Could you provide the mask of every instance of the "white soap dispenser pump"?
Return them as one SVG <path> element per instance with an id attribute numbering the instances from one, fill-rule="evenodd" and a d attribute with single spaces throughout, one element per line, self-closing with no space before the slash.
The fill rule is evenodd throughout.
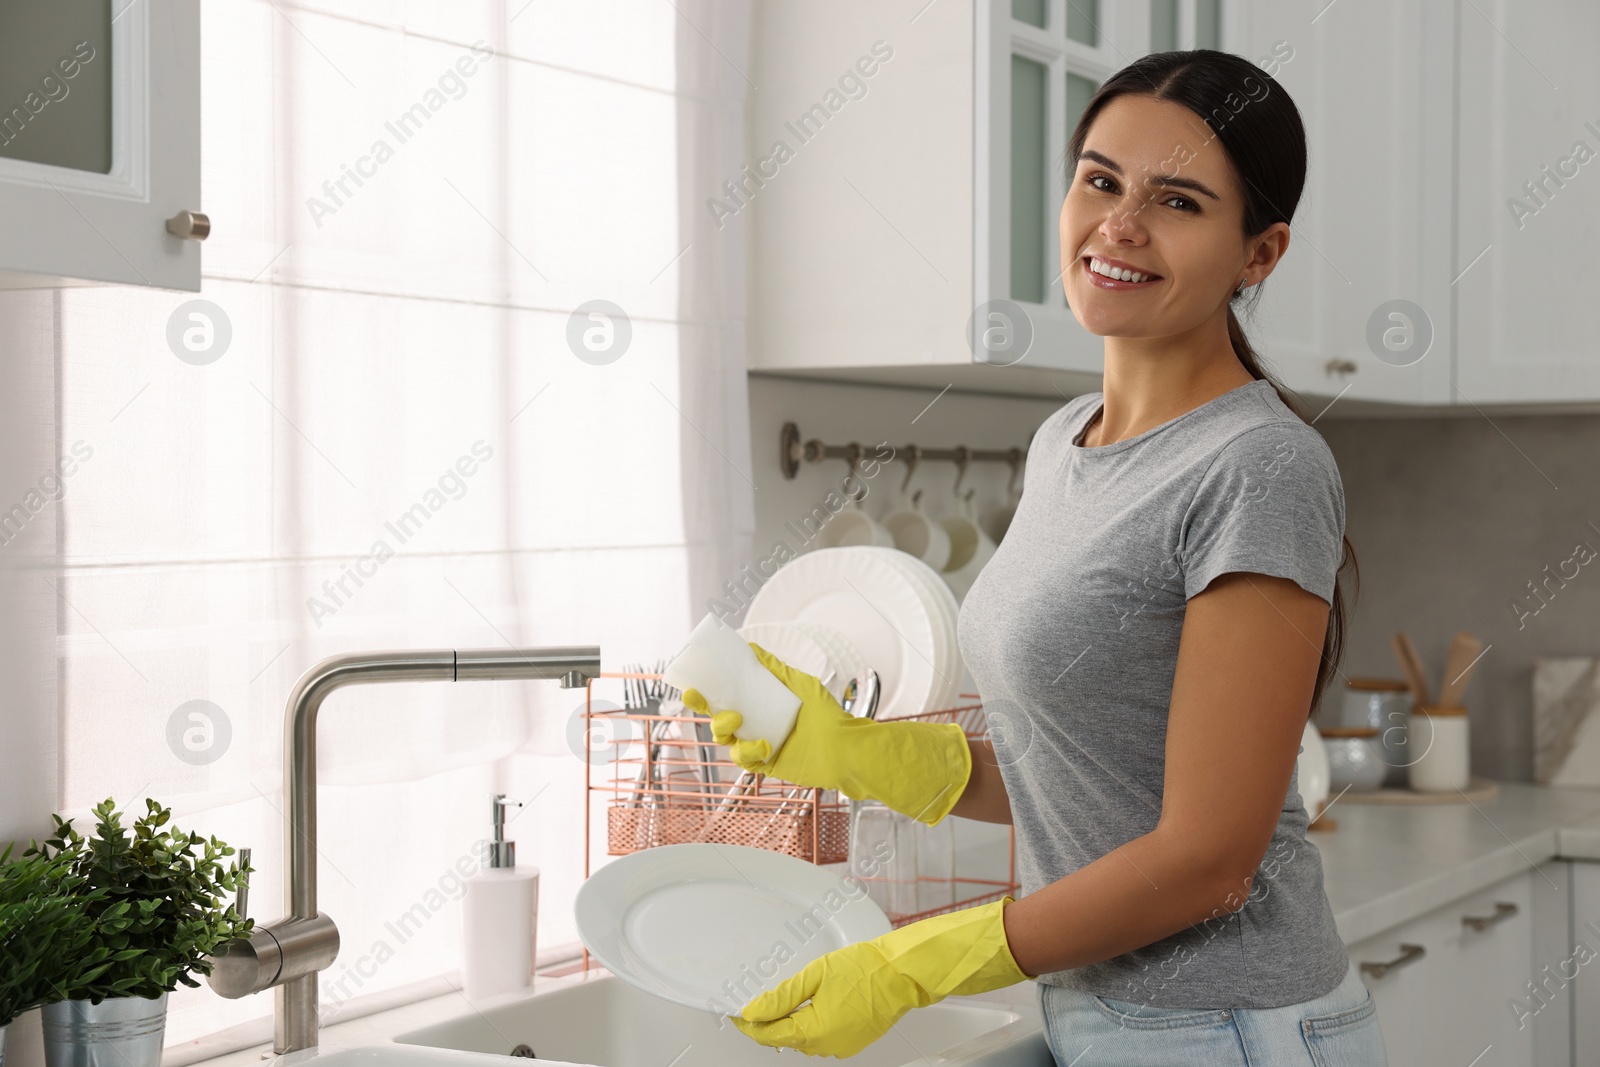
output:
<path id="1" fill-rule="evenodd" d="M 536 937 L 539 870 L 532 867 L 516 867 L 514 842 L 504 838 L 505 810 L 521 804 L 495 793 L 492 806 L 493 838 L 479 843 L 483 870 L 466 880 L 463 901 L 463 992 L 471 1000 L 527 987 L 532 981 Z"/>

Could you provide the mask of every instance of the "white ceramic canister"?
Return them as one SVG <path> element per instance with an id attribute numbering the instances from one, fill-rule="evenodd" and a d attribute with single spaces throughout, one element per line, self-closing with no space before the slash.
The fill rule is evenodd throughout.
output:
<path id="1" fill-rule="evenodd" d="M 1387 768 L 1379 748 L 1379 729 L 1369 726 L 1328 727 L 1321 732 L 1327 751 L 1330 790 L 1337 795 L 1347 789 L 1353 792 L 1364 792 L 1380 788 L 1385 778 Z"/>
<path id="2" fill-rule="evenodd" d="M 1359 727 L 1377 728 L 1382 759 L 1387 766 L 1382 786 L 1406 788 L 1408 782 L 1408 767 L 1414 755 L 1408 743 L 1411 697 L 1406 681 L 1386 678 L 1352 677 L 1347 680 L 1336 726 L 1340 728 Z"/>
<path id="3" fill-rule="evenodd" d="M 1303 729 L 1301 749 L 1297 757 L 1297 787 L 1305 808 L 1312 819 L 1317 818 L 1329 795 L 1329 777 L 1330 769 L 1326 746 L 1317 727 L 1308 721 Z"/>
<path id="4" fill-rule="evenodd" d="M 1409 785 L 1411 789 L 1424 792 L 1443 792 L 1466 788 L 1469 783 L 1469 725 L 1465 708 L 1417 705 L 1412 708 L 1409 743 L 1412 752 L 1409 770 Z"/>

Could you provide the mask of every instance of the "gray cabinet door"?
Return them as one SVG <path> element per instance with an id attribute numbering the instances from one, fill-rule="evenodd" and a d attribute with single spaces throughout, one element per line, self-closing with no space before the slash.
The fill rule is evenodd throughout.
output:
<path id="1" fill-rule="evenodd" d="M 1295 391 L 1322 396 L 1421 404 L 1451 402 L 1451 138 L 1454 5 L 1448 0 L 1342 0 L 1336 5 L 1299 5 L 1256 0 L 1242 6 L 1244 42 L 1238 50 L 1271 72 L 1292 97 L 1306 129 L 1308 158 L 1305 191 L 1292 220 L 1289 250 L 1264 285 L 1254 319 L 1244 323 L 1257 347 Z"/>
<path id="2" fill-rule="evenodd" d="M 28 288 L 87 282 L 115 283 L 194 291 L 200 286 L 200 243 L 167 229 L 184 212 L 204 214 L 200 196 L 200 16 L 198 0 L 145 3 L 116 0 L 83 0 L 70 4 L 0 4 L 0 288 Z M 187 231 L 203 239 L 203 228 Z"/>
<path id="3" fill-rule="evenodd" d="M 1600 5 L 1549 0 L 1485 0 L 1461 6 L 1457 175 L 1459 186 L 1456 263 L 1459 317 L 1459 389 L 1472 402 L 1585 401 L 1600 397 L 1600 364 L 1594 341 L 1600 333 L 1600 303 L 1593 298 L 1600 276 L 1594 250 L 1600 239 L 1600 183 L 1595 160 L 1600 151 L 1600 65 L 1595 62 L 1593 44 L 1600 36 Z"/>

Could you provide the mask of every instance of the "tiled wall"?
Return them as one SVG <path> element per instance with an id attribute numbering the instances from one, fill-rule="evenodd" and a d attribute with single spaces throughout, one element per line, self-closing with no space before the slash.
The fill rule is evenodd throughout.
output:
<path id="1" fill-rule="evenodd" d="M 1474 774 L 1508 780 L 1532 780 L 1531 672 L 1537 656 L 1600 655 L 1600 558 L 1565 583 L 1552 578 L 1542 603 L 1528 588 L 1555 574 L 1580 542 L 1600 551 L 1600 415 L 1502 415 L 1488 410 L 1444 418 L 1330 418 L 1318 422 L 1340 465 L 1347 497 L 1347 528 L 1361 564 L 1361 589 L 1351 629 L 1345 673 L 1400 676 L 1388 643 L 1394 630 L 1405 628 L 1416 643 L 1436 694 L 1452 634 L 1466 628 L 1487 645 L 1463 699 L 1469 710 Z"/>
<path id="2" fill-rule="evenodd" d="M 1600 654 L 1600 559 L 1563 585 L 1550 581 L 1543 605 L 1527 587 L 1555 573 L 1580 542 L 1600 551 L 1600 415 L 1500 415 L 1339 417 L 1337 405 L 1317 423 L 1338 459 L 1346 492 L 1348 533 L 1356 549 L 1361 579 L 1347 633 L 1343 674 L 1401 677 L 1389 645 L 1391 634 L 1404 627 L 1416 642 L 1436 694 L 1452 634 L 1466 628 L 1490 646 L 1476 667 L 1465 697 L 1470 714 L 1473 773 L 1503 780 L 1531 780 L 1531 676 L 1535 657 Z M 937 391 L 814 382 L 757 375 L 750 378 L 752 448 L 757 482 L 755 554 L 766 556 L 781 537 L 797 552 L 805 546 L 784 524 L 804 514 L 840 483 L 847 470 L 842 459 L 803 465 L 798 478 L 786 481 L 778 468 L 778 435 L 783 421 L 796 421 L 802 436 L 838 445 L 849 442 L 1002 448 L 1019 445 L 1065 400 L 1011 398 L 947 392 L 931 405 Z M 968 471 L 980 507 L 1003 497 L 1008 473 L 1005 465 L 981 464 Z M 941 508 L 950 498 L 955 465 L 929 462 L 914 479 Z M 869 483 L 867 510 L 880 515 L 899 490 L 905 469 L 896 462 Z"/>

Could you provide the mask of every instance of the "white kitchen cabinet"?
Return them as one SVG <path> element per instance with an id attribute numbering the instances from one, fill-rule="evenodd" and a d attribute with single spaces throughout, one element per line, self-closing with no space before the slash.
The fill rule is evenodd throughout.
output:
<path id="1" fill-rule="evenodd" d="M 1082 388 L 1098 388 L 1104 341 L 1080 328 L 1062 296 L 1057 218 L 1066 189 L 1065 149 L 1079 114 L 1103 80 L 1141 54 L 1174 47 L 1216 47 L 1249 57 L 1282 81 L 1301 110 L 1309 138 L 1307 186 L 1294 220 L 1290 255 L 1270 279 L 1247 329 L 1276 372 L 1299 393 L 1356 400 L 1444 404 L 1452 402 L 1452 136 L 1455 10 L 1452 0 L 1346 0 L 1333 10 L 1246 0 L 979 0 L 931 5 L 825 3 L 757 7 L 750 137 L 756 157 L 788 156 L 748 180 L 752 232 L 751 370 L 849 378 L 877 368 L 876 380 L 995 385 L 1055 395 L 1052 380 L 1025 373 L 1044 369 L 1072 374 Z M 1021 309 L 1033 339 L 1025 357 L 972 345 L 968 330 L 975 311 L 999 300 Z M 814 109 L 851 69 L 861 70 L 859 100 L 835 93 L 835 111 Z M 979 318 L 999 336 L 1018 323 L 1002 310 Z M 816 130 L 798 120 L 816 114 Z"/>
<path id="2" fill-rule="evenodd" d="M 1032 344 L 1024 359 L 1045 366 L 1096 374 L 1103 372 L 1103 339 L 1081 328 L 1063 298 L 1058 220 L 1068 181 L 1066 150 L 1077 120 L 1101 83 L 1131 60 L 1154 50 L 1152 4 L 1144 2 L 1069 3 L 1065 0 L 978 3 L 975 13 L 973 284 L 972 307 L 1005 300 L 1024 310 L 1031 324 Z M 979 361 L 1005 366 L 1016 362 L 1014 355 L 980 349 L 975 354 Z"/>
<path id="3" fill-rule="evenodd" d="M 1600 360 L 1595 340 L 1600 334 L 1600 303 L 1592 299 L 1600 271 L 1592 250 L 1600 239 L 1600 182 L 1595 161 L 1600 149 L 1600 112 L 1593 107 L 1600 90 L 1600 65 L 1595 64 L 1592 45 L 1600 36 L 1600 5 L 1549 0 L 1486 0 L 1460 8 L 1460 93 L 1456 272 L 1459 321 L 1458 389 L 1471 402 L 1560 402 L 1600 400 Z"/>
<path id="4" fill-rule="evenodd" d="M 94 4 L 0 4 L 0 289 L 114 282 L 196 292 L 200 284 L 200 241 L 209 227 L 200 200 L 200 49 L 198 0 L 103 0 Z"/>
<path id="5" fill-rule="evenodd" d="M 1565 1029 L 1565 1017 L 1538 1012 L 1520 1028 L 1508 1001 L 1525 995 L 1524 986 L 1533 977 L 1535 929 L 1556 921 L 1565 926 L 1565 910 L 1551 905 L 1548 895 L 1534 893 L 1533 880 L 1564 866 L 1558 861 L 1519 874 L 1348 947 L 1356 964 L 1404 961 L 1380 977 L 1363 970 L 1363 979 L 1375 999 L 1390 1063 L 1419 1067 L 1456 1067 L 1471 1063 L 1491 1063 L 1504 1067 L 1532 1067 L 1536 1029 Z M 1484 920 L 1484 929 L 1474 929 L 1465 919 Z"/>
<path id="6" fill-rule="evenodd" d="M 1572 914 L 1574 862 L 1556 857 L 1535 867 L 1531 881 L 1533 905 L 1532 952 L 1528 981 L 1538 983 L 1546 980 L 1546 966 L 1558 972 L 1572 954 L 1573 937 Z M 1573 1000 L 1569 982 L 1563 986 L 1562 980 L 1550 984 L 1553 994 L 1541 993 L 1538 999 L 1529 1000 L 1524 989 L 1506 1002 L 1508 1017 L 1516 1029 L 1531 1028 L 1533 1063 L 1538 1067 L 1572 1067 L 1576 1062 L 1573 1055 Z"/>
<path id="7" fill-rule="evenodd" d="M 1256 347 L 1295 391 L 1352 399 L 1428 404 L 1451 403 L 1452 310 L 1451 191 L 1454 1 L 1450 0 L 1343 0 L 1337 6 L 1286 4 L 1259 0 L 1239 6 L 1241 52 L 1274 74 L 1290 94 L 1308 131 L 1307 185 L 1292 222 L 1289 252 L 1264 286 L 1253 320 L 1245 322 Z"/>
<path id="8" fill-rule="evenodd" d="M 1084 104 L 1107 75 L 1156 47 L 1229 46 L 1228 5 L 1203 0 L 949 0 L 939 3 L 862 4 L 844 0 L 758 5 L 754 13 L 749 139 L 753 160 L 715 210 L 724 216 L 748 211 L 751 228 L 750 367 L 754 371 L 869 380 L 966 385 L 1056 395 L 1049 371 L 1075 373 L 1078 388 L 1098 388 L 1104 342 L 1077 325 L 1061 294 L 1057 220 L 1065 189 L 1064 148 Z M 1024 356 L 972 343 L 968 325 L 989 301 L 1008 301 L 1024 310 L 1032 340 Z M 994 337 L 1023 322 L 977 315 Z"/>
<path id="9" fill-rule="evenodd" d="M 1580 861 L 1570 863 L 1572 875 L 1571 935 L 1565 952 L 1547 961 L 1560 976 L 1570 976 L 1573 1046 L 1573 1065 L 1600 1064 L 1600 863 Z"/>

